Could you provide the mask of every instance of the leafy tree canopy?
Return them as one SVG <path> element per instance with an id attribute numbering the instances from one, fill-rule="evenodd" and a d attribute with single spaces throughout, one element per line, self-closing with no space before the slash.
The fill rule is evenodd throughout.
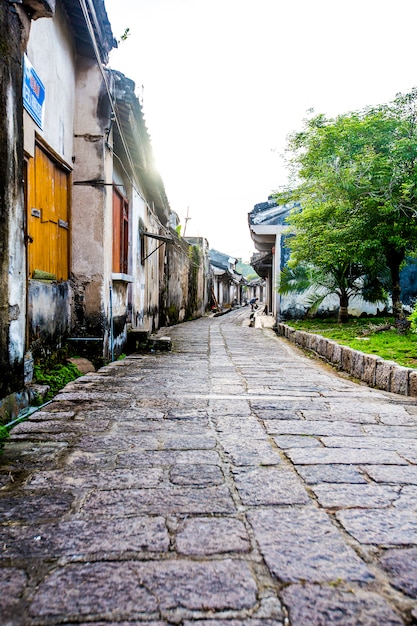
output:
<path id="1" fill-rule="evenodd" d="M 290 240 L 292 266 L 302 263 L 312 264 L 327 273 L 336 267 L 338 272 L 350 263 L 366 277 L 376 276 L 388 267 L 390 273 L 394 317 L 403 318 L 399 281 L 400 269 L 406 255 L 415 254 L 417 243 L 417 88 L 410 93 L 397 96 L 391 103 L 329 118 L 322 115 L 312 115 L 304 121 L 304 129 L 290 136 L 288 145 L 289 161 L 293 184 L 291 188 L 277 192 L 276 197 L 279 202 L 297 199 L 301 201 L 302 211 L 291 215 L 288 220 L 295 235 Z"/>

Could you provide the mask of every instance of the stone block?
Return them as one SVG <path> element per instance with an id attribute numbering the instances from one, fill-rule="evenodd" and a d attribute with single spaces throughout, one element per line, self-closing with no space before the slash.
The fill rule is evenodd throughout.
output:
<path id="1" fill-rule="evenodd" d="M 330 582 L 340 578 L 345 581 L 368 581 L 373 578 L 366 566 L 351 548 L 343 541 L 340 533 L 332 524 L 326 513 L 311 506 L 297 507 L 282 506 L 277 509 L 254 509 L 248 513 L 248 519 L 267 565 L 272 575 L 284 583 L 299 582 Z"/>
<path id="2" fill-rule="evenodd" d="M 150 334 L 148 330 L 144 329 L 134 329 L 129 329 L 127 335 L 127 351 L 130 355 L 130 353 L 134 352 L 146 347 Z"/>
<path id="3" fill-rule="evenodd" d="M 403 546 L 407 545 L 412 546 L 417 544 L 417 519 L 414 511 L 407 510 L 389 509 L 371 509 L 364 510 L 354 510 L 354 509 L 339 511 L 336 516 L 347 532 L 359 542 L 362 544 L 382 546 Z"/>
<path id="4" fill-rule="evenodd" d="M 250 551 L 250 541 L 242 521 L 229 518 L 221 518 L 197 517 L 186 520 L 183 527 L 178 533 L 176 542 L 177 550 L 180 554 L 196 556 L 205 556 L 213 554 L 218 554 L 234 552 L 243 553 Z"/>
<path id="5" fill-rule="evenodd" d="M 342 346 L 342 357 L 341 362 L 342 370 L 348 373 L 351 373 L 354 355 L 354 350 L 347 346 Z"/>
<path id="6" fill-rule="evenodd" d="M 393 369 L 396 365 L 396 364 L 390 361 L 382 360 L 377 362 L 375 378 L 375 386 L 379 389 L 390 391 L 391 380 Z"/>
<path id="7" fill-rule="evenodd" d="M 277 329 L 278 327 L 278 334 L 281 336 L 285 336 L 286 329 L 286 325 L 283 323 L 279 323 Z"/>
<path id="8" fill-rule="evenodd" d="M 300 346 L 303 347 L 305 346 L 306 338 L 306 334 L 304 331 L 296 330 L 295 335 L 295 343 Z"/>
<path id="9" fill-rule="evenodd" d="M 392 579 L 393 586 L 412 597 L 417 597 L 417 548 L 409 549 L 394 549 L 386 551 L 380 560 L 380 564 Z"/>
<path id="10" fill-rule="evenodd" d="M 394 626 L 400 626 L 404 623 L 384 598 L 373 592 L 357 590 L 352 594 L 352 590 L 337 589 L 333 582 L 332 587 L 324 588 L 315 585 L 290 585 L 283 591 L 283 598 L 293 624 L 307 624 L 311 626 L 321 624 L 343 624 L 349 626 L 360 624 Z"/>
<path id="11" fill-rule="evenodd" d="M 167 336 L 161 336 L 163 337 L 151 338 L 150 342 L 151 348 L 152 349 L 159 351 L 169 351 L 172 349 L 172 345 L 171 338 Z"/>
<path id="12" fill-rule="evenodd" d="M 311 334 L 309 337 L 309 346 L 308 346 L 311 351 L 316 351 L 317 345 L 317 344 L 319 337 L 318 335 Z"/>
<path id="13" fill-rule="evenodd" d="M 366 354 L 364 356 L 364 366 L 362 376 L 362 380 L 366 383 L 371 386 L 375 386 L 376 382 L 376 373 L 377 363 L 383 360 L 379 357 L 374 355 Z"/>
<path id="14" fill-rule="evenodd" d="M 72 357 L 67 359 L 68 362 L 74 364 L 80 372 L 81 374 L 85 374 L 96 371 L 94 365 L 88 359 L 79 357 Z"/>
<path id="15" fill-rule="evenodd" d="M 351 373 L 356 379 L 362 380 L 364 369 L 364 363 L 365 357 L 364 353 L 358 351 L 354 351 L 352 360 Z"/>
<path id="16" fill-rule="evenodd" d="M 417 370 L 411 370 L 409 376 L 409 388 L 408 395 L 413 396 L 417 396 Z"/>
<path id="17" fill-rule="evenodd" d="M 294 328 L 288 326 L 287 329 L 287 334 L 286 336 L 288 340 L 294 343 L 295 339 L 295 332 L 296 332 Z"/>
<path id="18" fill-rule="evenodd" d="M 409 381 L 409 375 L 412 370 L 413 369 L 404 367 L 398 365 L 398 366 L 393 367 L 391 381 L 391 392 L 402 395 L 408 395 Z"/>
<path id="19" fill-rule="evenodd" d="M 319 336 L 316 349 L 318 354 L 321 356 L 326 356 L 327 350 L 327 339 L 323 337 Z"/>
<path id="20" fill-rule="evenodd" d="M 342 368 L 342 346 L 339 344 L 335 343 L 333 347 L 331 359 L 331 363 L 340 369 Z"/>
<path id="21" fill-rule="evenodd" d="M 332 359 L 334 348 L 336 344 L 335 342 L 331 340 L 327 340 L 327 345 L 326 352 L 325 356 L 327 361 L 331 363 L 333 362 Z"/>

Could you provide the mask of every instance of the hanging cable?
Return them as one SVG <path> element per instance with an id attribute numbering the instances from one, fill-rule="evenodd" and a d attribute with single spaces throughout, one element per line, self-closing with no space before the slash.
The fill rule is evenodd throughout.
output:
<path id="1" fill-rule="evenodd" d="M 91 0 L 87 0 L 90 8 L 90 11 L 87 6 L 86 0 L 79 0 L 79 1 L 89 33 L 97 63 L 105 86 L 112 112 L 124 150 L 132 172 L 135 172 L 135 165 L 125 138 L 112 93 L 107 79 L 106 70 L 104 69 L 93 26 L 90 16 L 90 13 L 94 16 L 97 30 L 98 28 L 98 21 Z M 131 185 L 138 195 L 145 203 L 148 209 L 155 215 L 155 213 L 146 200 L 144 192 L 137 183 L 127 171 L 122 160 L 110 145 L 106 142 L 107 147 L 117 159 L 121 165 Z M 166 208 L 165 203 L 159 191 L 159 196 L 165 210 Z M 181 247 L 174 240 L 173 242 L 175 247 L 181 251 Z M 164 231 L 168 236 L 169 232 L 162 223 L 161 225 Z M 190 259 L 190 263 L 195 266 L 197 265 Z"/>
<path id="2" fill-rule="evenodd" d="M 133 160 L 123 132 L 122 126 L 119 118 L 111 90 L 107 78 L 106 72 L 103 65 L 94 30 L 90 17 L 90 14 L 85 0 L 79 0 L 79 1 L 89 33 L 97 63 L 105 86 L 112 112 L 127 159 L 130 167 L 133 173 L 135 168 Z M 140 197 L 145 201 L 143 190 L 138 188 L 130 181 L 133 186 Z M 91 10 L 91 0 L 88 0 L 89 5 Z M 112 151 L 114 155 L 113 148 Z"/>

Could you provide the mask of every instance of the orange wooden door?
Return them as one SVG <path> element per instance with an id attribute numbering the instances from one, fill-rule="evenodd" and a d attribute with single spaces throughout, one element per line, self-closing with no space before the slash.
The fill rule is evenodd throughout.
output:
<path id="1" fill-rule="evenodd" d="M 69 239 L 68 235 L 69 223 L 69 175 L 58 163 L 54 162 L 38 144 L 35 149 L 35 157 L 28 162 L 28 216 L 27 223 L 30 240 L 28 256 L 29 266 L 29 276 L 36 276 L 36 269 L 53 275 L 57 280 L 68 280 L 69 260 Z"/>

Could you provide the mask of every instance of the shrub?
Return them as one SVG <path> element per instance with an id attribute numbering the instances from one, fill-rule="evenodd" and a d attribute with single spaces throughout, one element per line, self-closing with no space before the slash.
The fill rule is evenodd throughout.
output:
<path id="1" fill-rule="evenodd" d="M 0 454 L 2 454 L 5 440 L 9 437 L 9 432 L 7 428 L 5 426 L 1 425 L 0 426 Z"/>
<path id="2" fill-rule="evenodd" d="M 34 370 L 34 378 L 36 382 L 47 385 L 51 388 L 50 389 L 45 398 L 45 402 L 53 398 L 59 390 L 66 386 L 70 382 L 81 376 L 81 373 L 75 365 L 71 363 L 64 364 L 66 365 L 60 364 L 56 365 L 49 369 L 44 368 L 40 365 L 35 365 Z"/>
<path id="3" fill-rule="evenodd" d="M 412 332 L 417 333 L 417 299 L 416 301 L 413 310 L 410 316 L 407 318 L 411 325 L 411 328 Z"/>

